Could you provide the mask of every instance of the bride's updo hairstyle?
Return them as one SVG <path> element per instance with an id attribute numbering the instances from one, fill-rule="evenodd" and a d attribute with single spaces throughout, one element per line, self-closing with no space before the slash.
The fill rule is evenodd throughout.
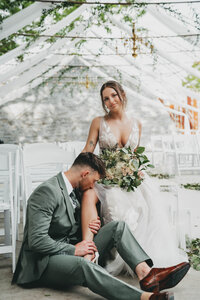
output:
<path id="1" fill-rule="evenodd" d="M 106 107 L 105 102 L 103 100 L 103 90 L 108 87 L 109 88 L 111 88 L 115 90 L 118 95 L 119 98 L 122 103 L 124 109 L 126 107 L 127 101 L 126 95 L 122 87 L 118 82 L 114 81 L 110 80 L 112 81 L 107 81 L 107 82 L 103 84 L 100 90 L 101 99 L 102 103 L 102 106 L 104 110 L 106 113 L 107 115 L 108 111 Z"/>

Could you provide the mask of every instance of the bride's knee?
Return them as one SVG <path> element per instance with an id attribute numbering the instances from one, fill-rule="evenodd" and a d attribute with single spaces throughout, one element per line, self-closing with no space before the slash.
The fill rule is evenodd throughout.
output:
<path id="1" fill-rule="evenodd" d="M 94 190 L 95 189 L 89 189 L 85 191 L 84 192 L 82 198 L 82 202 L 96 203 L 94 204 L 96 204 L 98 200 L 98 199 Z"/>

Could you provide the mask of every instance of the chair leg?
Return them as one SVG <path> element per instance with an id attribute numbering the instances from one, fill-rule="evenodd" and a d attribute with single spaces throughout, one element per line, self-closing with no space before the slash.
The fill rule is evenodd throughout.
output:
<path id="1" fill-rule="evenodd" d="M 16 223 L 15 216 L 11 211 L 12 221 L 12 271 L 14 274 L 16 263 L 16 226 L 15 228 L 17 221 Z"/>
<path id="2" fill-rule="evenodd" d="M 4 221 L 5 237 L 5 242 L 4 240 L 5 245 L 10 245 L 11 243 L 10 228 L 10 210 L 5 210 L 4 213 Z"/>

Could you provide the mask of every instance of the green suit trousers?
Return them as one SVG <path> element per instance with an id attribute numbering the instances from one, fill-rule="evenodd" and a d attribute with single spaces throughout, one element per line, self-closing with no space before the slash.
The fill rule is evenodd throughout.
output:
<path id="1" fill-rule="evenodd" d="M 49 262 L 46 269 L 42 275 L 38 283 L 44 286 L 59 288 L 65 288 L 74 285 L 79 285 L 87 287 L 92 291 L 108 299 L 117 300 L 139 300 L 141 296 L 142 291 L 110 275 L 105 269 L 100 266 L 88 261 L 81 257 L 70 255 L 59 254 L 50 256 Z M 137 242 L 126 223 L 122 221 L 114 221 L 107 224 L 100 229 L 94 240 L 99 252 L 99 263 L 101 263 L 109 250 L 115 247 L 121 256 L 131 268 L 133 271 L 140 262 L 146 261 L 149 266 L 153 266 L 151 260 Z"/>

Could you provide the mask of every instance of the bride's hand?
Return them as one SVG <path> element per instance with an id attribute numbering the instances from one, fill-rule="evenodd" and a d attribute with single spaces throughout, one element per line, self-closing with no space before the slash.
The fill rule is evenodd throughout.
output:
<path id="1" fill-rule="evenodd" d="M 91 261 L 95 258 L 95 252 L 92 254 L 88 254 L 84 256 L 84 259 Z"/>
<path id="2" fill-rule="evenodd" d="M 101 227 L 101 222 L 99 216 L 96 220 L 92 220 L 89 224 L 88 226 L 90 229 L 90 230 L 93 234 L 97 234 L 99 230 Z"/>

